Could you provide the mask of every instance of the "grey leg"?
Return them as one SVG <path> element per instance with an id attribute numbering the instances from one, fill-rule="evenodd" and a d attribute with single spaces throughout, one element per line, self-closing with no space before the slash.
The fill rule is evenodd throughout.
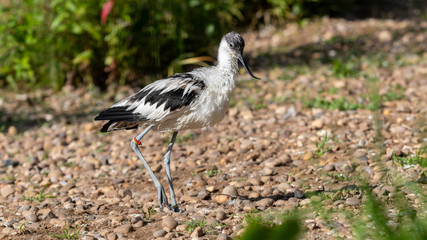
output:
<path id="1" fill-rule="evenodd" d="M 171 196 L 172 204 L 172 210 L 176 212 L 183 212 L 180 208 L 179 210 L 175 197 L 175 196 L 171 174 L 170 165 L 170 154 L 177 136 L 178 132 L 174 132 L 170 142 L 166 153 L 164 157 L 164 161 L 166 169 Z"/>
<path id="2" fill-rule="evenodd" d="M 131 141 L 131 145 L 133 149 L 139 158 L 142 162 L 146 169 L 149 173 L 158 191 L 158 200 L 160 208 L 162 208 L 163 204 L 164 204 L 169 207 L 169 206 L 165 192 L 163 187 L 149 166 L 147 162 L 146 162 L 139 149 L 138 146 L 140 143 L 139 141 L 146 135 L 153 126 L 151 125 L 148 127 L 140 134 L 134 139 Z"/>

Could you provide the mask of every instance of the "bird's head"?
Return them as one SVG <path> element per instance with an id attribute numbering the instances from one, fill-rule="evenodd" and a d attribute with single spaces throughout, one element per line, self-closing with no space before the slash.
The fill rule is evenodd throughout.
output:
<path id="1" fill-rule="evenodd" d="M 243 58 L 243 50 L 245 46 L 245 44 L 244 40 L 241 35 L 235 32 L 230 32 L 223 36 L 220 47 L 221 48 L 223 52 L 224 50 L 229 56 L 230 54 L 233 58 L 237 58 L 242 64 L 251 76 L 256 79 L 261 79 L 259 78 L 254 76 L 249 69 L 245 62 Z"/>

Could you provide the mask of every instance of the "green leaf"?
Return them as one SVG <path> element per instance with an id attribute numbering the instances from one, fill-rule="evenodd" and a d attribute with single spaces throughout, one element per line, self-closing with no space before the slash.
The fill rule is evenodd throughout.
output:
<path id="1" fill-rule="evenodd" d="M 86 64 L 90 63 L 90 59 L 91 59 L 93 55 L 93 51 L 90 49 L 89 49 L 82 52 L 75 56 L 73 60 L 72 59 L 72 63 L 76 65 L 84 63 Z"/>

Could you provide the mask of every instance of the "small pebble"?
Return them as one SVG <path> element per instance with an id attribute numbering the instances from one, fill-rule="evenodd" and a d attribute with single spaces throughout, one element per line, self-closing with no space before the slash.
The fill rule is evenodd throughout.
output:
<path id="1" fill-rule="evenodd" d="M 312 152 L 308 152 L 306 153 L 305 153 L 303 157 L 303 161 L 307 161 L 313 158 L 313 156 L 314 156 Z"/>
<path id="2" fill-rule="evenodd" d="M 201 227 L 197 227 L 191 234 L 190 237 L 195 238 L 201 237 L 203 234 L 203 229 Z"/>
<path id="3" fill-rule="evenodd" d="M 8 159 L 4 161 L 2 165 L 4 167 L 6 167 L 10 166 L 15 167 L 19 165 L 19 162 L 11 159 Z"/>
<path id="4" fill-rule="evenodd" d="M 319 129 L 323 127 L 323 122 L 319 119 L 317 119 L 311 122 L 311 127 L 315 129 Z"/>
<path id="5" fill-rule="evenodd" d="M 162 229 L 161 230 L 155 231 L 153 234 L 154 237 L 157 238 L 164 237 L 167 233 L 168 232 Z"/>
<path id="6" fill-rule="evenodd" d="M 220 204 L 227 202 L 231 200 L 231 197 L 226 195 L 216 195 L 214 198 L 215 202 L 219 203 Z"/>
<path id="7" fill-rule="evenodd" d="M 294 193 L 294 197 L 298 199 L 300 199 L 304 198 L 304 194 L 301 190 L 297 189 L 296 189 Z"/>
<path id="8" fill-rule="evenodd" d="M 31 222 L 38 222 L 39 219 L 38 218 L 36 214 L 28 214 L 30 215 L 26 215 L 26 219 Z"/>
<path id="9" fill-rule="evenodd" d="M 178 222 L 172 217 L 171 216 L 167 216 L 163 218 L 162 222 L 162 226 L 165 230 L 169 232 L 173 230 L 178 226 Z"/>
<path id="10" fill-rule="evenodd" d="M 330 172 L 335 170 L 335 165 L 331 163 L 330 163 L 326 165 L 325 166 L 323 169 L 324 172 Z"/>
<path id="11" fill-rule="evenodd" d="M 132 229 L 132 225 L 129 223 L 122 225 L 115 228 L 114 231 L 115 233 L 124 234 L 125 234 L 129 233 Z"/>
<path id="12" fill-rule="evenodd" d="M 272 168 L 269 168 L 267 167 L 263 169 L 263 173 L 265 176 L 269 176 L 273 175 L 274 171 Z"/>
<path id="13" fill-rule="evenodd" d="M 360 200 L 359 199 L 355 197 L 350 197 L 352 198 L 347 198 L 345 202 L 347 205 L 351 206 L 355 206 L 359 204 L 360 204 Z"/>
<path id="14" fill-rule="evenodd" d="M 10 126 L 8 129 L 8 135 L 13 136 L 17 135 L 18 131 L 18 129 L 14 126 Z"/>
<path id="15" fill-rule="evenodd" d="M 113 232 L 111 232 L 107 234 L 106 239 L 109 240 L 116 240 L 117 239 L 117 235 Z"/>
<path id="16" fill-rule="evenodd" d="M 274 202 L 274 200 L 270 198 L 266 198 L 262 199 L 256 202 L 256 205 L 259 207 L 265 208 L 271 206 Z"/>
<path id="17" fill-rule="evenodd" d="M 257 192 L 251 192 L 248 196 L 249 199 L 256 199 L 260 197 L 260 194 Z"/>
<path id="18" fill-rule="evenodd" d="M 222 192 L 222 194 L 225 194 L 232 197 L 237 197 L 238 195 L 238 193 L 235 187 L 233 186 L 228 186 L 224 188 Z"/>
<path id="19" fill-rule="evenodd" d="M 217 236 L 217 240 L 227 240 L 232 239 L 226 234 L 220 234 Z"/>
<path id="20" fill-rule="evenodd" d="M 2 198 L 7 198 L 7 197 L 15 192 L 15 190 L 11 185 L 7 185 L 3 187 L 2 187 L 0 191 L 2 196 L 4 197 Z"/>
<path id="21" fill-rule="evenodd" d="M 224 211 L 220 210 L 221 211 L 217 211 L 216 214 L 216 218 L 221 221 L 227 218 L 227 215 Z"/>

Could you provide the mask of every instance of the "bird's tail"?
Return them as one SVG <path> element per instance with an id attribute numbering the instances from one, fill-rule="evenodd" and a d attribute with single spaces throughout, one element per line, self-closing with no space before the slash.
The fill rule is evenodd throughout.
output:
<path id="1" fill-rule="evenodd" d="M 115 130 L 120 130 L 125 129 L 127 130 L 137 128 L 140 123 L 147 120 L 145 118 L 138 114 L 133 113 L 133 108 L 132 110 L 128 109 L 128 106 L 116 106 L 103 111 L 93 120 L 97 121 L 106 120 L 110 120 L 101 128 L 101 132 L 107 132 Z"/>

